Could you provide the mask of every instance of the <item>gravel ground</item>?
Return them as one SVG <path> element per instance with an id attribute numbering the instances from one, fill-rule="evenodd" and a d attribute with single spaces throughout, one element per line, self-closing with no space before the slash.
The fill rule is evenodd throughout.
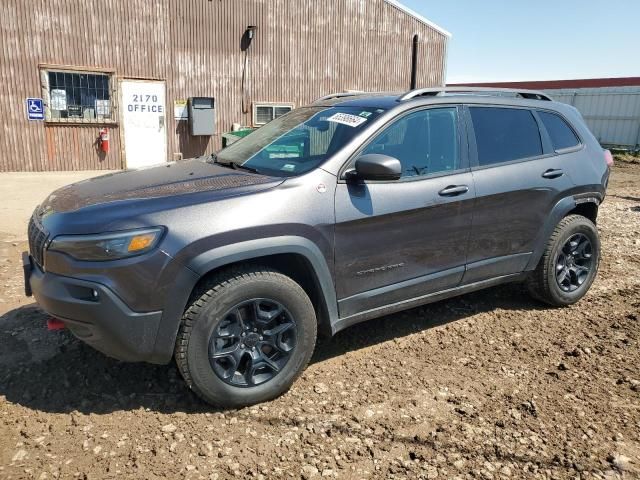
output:
<path id="1" fill-rule="evenodd" d="M 518 285 L 503 286 L 401 313 L 352 327 L 319 345 L 311 365 L 288 393 L 272 402 L 236 411 L 215 410 L 200 401 L 185 388 L 175 367 L 118 363 L 85 346 L 64 331 L 48 332 L 44 325 L 46 317 L 29 299 L 23 298 L 19 252 L 26 248 L 24 241 L 0 241 L 0 478 L 180 478 L 197 479 L 254 478 L 640 478 L 640 255 L 640 161 L 628 156 L 617 161 L 607 199 L 601 209 L 599 222 L 604 252 L 599 276 L 586 299 L 567 309 L 549 309 L 529 299 Z"/>

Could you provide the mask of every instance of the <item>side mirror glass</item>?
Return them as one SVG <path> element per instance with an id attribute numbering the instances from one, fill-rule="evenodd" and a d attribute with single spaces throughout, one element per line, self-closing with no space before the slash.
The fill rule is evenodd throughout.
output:
<path id="1" fill-rule="evenodd" d="M 347 178 L 354 178 L 360 180 L 376 180 L 381 181 L 398 180 L 401 176 L 401 164 L 399 160 L 391 156 L 380 154 L 366 154 L 357 158 L 355 164 L 355 170 L 350 171 Z"/>

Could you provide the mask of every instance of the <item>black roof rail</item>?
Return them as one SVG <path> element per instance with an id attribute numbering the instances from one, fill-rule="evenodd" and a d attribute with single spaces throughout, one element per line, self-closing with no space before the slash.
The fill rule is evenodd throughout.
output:
<path id="1" fill-rule="evenodd" d="M 338 92 L 330 94 L 320 97 L 313 102 L 314 103 L 315 103 L 332 99 L 337 98 L 346 97 L 364 94 L 365 93 L 367 93 L 363 91 L 351 91 L 347 92 Z"/>
<path id="2" fill-rule="evenodd" d="M 350 91 L 334 93 L 320 97 L 313 102 L 313 104 L 332 99 L 337 98 L 356 96 L 362 95 L 367 96 L 381 96 L 383 95 L 394 96 L 398 95 L 398 92 L 376 91 L 364 91 L 352 90 Z"/>
<path id="3" fill-rule="evenodd" d="M 437 87 L 421 88 L 408 91 L 399 97 L 397 101 L 404 101 L 423 96 L 435 96 L 447 93 L 472 94 L 476 93 L 488 95 L 493 94 L 497 96 L 501 94 L 510 94 L 527 99 L 537 100 L 552 101 L 551 97 L 541 91 L 521 89 L 517 89 L 486 87 L 468 87 L 459 86 L 455 87 Z"/>

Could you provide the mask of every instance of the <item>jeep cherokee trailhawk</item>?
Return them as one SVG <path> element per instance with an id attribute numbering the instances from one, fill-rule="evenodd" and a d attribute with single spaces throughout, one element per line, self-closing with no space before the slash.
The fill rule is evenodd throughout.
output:
<path id="1" fill-rule="evenodd" d="M 309 362 L 319 333 L 331 334 L 368 319 L 505 282 L 524 281 L 534 297 L 556 307 L 576 303 L 592 285 L 598 266 L 601 246 L 595 224 L 599 205 L 604 198 L 612 159 L 591 134 L 577 110 L 535 91 L 456 88 L 420 89 L 401 94 L 334 94 L 285 114 L 212 156 L 108 175 L 70 185 L 52 193 L 34 212 L 28 227 L 30 253 L 24 253 L 26 289 L 50 315 L 64 323 L 77 337 L 108 355 L 122 360 L 167 363 L 174 359 L 188 386 L 208 402 L 225 406 L 240 406 L 268 400 L 286 391 Z"/>

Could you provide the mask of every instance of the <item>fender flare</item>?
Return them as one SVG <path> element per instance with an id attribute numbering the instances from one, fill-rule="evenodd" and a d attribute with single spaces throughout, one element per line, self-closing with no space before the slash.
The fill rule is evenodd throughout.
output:
<path id="1" fill-rule="evenodd" d="M 529 260 L 525 268 L 525 271 L 530 271 L 535 269 L 546 248 L 547 242 L 551 235 L 556 225 L 572 210 L 576 207 L 575 197 L 571 196 L 562 199 L 555 204 L 545 222 L 534 243 L 535 247 Z"/>
<path id="2" fill-rule="evenodd" d="M 244 260 L 251 260 L 274 254 L 298 254 L 303 256 L 310 264 L 322 293 L 332 334 L 335 332 L 335 325 L 338 319 L 337 303 L 333 279 L 326 261 L 318 246 L 310 240 L 303 237 L 293 236 L 282 236 L 257 239 L 226 245 L 200 253 L 191 259 L 178 274 L 175 280 L 176 289 L 173 295 L 167 300 L 156 337 L 153 357 L 148 360 L 153 363 L 165 364 L 170 361 L 183 312 L 194 287 L 201 278 L 209 272 L 217 268 Z"/>
<path id="3" fill-rule="evenodd" d="M 535 247 L 524 270 L 530 271 L 535 269 L 539 262 L 545 250 L 547 243 L 557 224 L 570 212 L 575 209 L 578 204 L 585 202 L 576 201 L 576 197 L 572 196 L 563 198 L 557 202 L 551 211 L 546 220 L 543 227 L 537 237 L 534 243 Z"/>
<path id="4" fill-rule="evenodd" d="M 329 322 L 332 327 L 338 318 L 338 309 L 334 281 L 326 260 L 318 246 L 309 239 L 298 236 L 277 236 L 250 240 L 223 246 L 206 251 L 196 256 L 189 261 L 186 266 L 200 277 L 213 270 L 220 267 L 245 260 L 252 260 L 271 255 L 280 254 L 297 254 L 303 256 L 310 264 L 320 288 L 329 318 Z"/>

